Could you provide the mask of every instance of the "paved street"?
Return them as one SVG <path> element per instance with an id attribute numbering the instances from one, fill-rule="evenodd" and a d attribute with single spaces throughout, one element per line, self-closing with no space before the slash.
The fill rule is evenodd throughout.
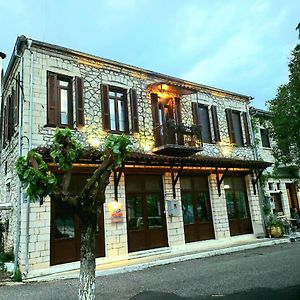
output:
<path id="1" fill-rule="evenodd" d="M 300 270 L 299 266 L 300 256 L 300 242 L 278 245 L 270 247 L 266 247 L 232 254 L 182 262 L 130 273 L 100 277 L 97 278 L 97 294 L 96 299 L 111 299 L 118 300 L 125 299 L 143 300 L 200 299 L 229 299 L 233 300 L 240 299 L 255 299 L 274 300 L 281 299 L 300 300 Z M 53 282 L 24 284 L 12 286 L 0 286 L 0 299 L 28 299 L 32 300 L 39 299 L 47 300 L 54 299 L 76 299 L 77 293 L 77 280 L 63 280 Z"/>

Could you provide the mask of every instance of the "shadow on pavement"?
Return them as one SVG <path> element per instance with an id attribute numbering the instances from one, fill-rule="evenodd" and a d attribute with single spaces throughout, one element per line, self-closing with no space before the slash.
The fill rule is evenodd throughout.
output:
<path id="1" fill-rule="evenodd" d="M 300 285 L 280 289 L 258 288 L 236 293 L 232 294 L 224 295 L 220 294 L 216 294 L 209 296 L 184 297 L 183 297 L 170 293 L 165 293 L 150 291 L 144 291 L 138 294 L 131 298 L 131 300 L 178 300 L 182 299 L 191 300 L 210 300 L 214 299 L 227 300 L 288 300 L 300 300 Z"/>

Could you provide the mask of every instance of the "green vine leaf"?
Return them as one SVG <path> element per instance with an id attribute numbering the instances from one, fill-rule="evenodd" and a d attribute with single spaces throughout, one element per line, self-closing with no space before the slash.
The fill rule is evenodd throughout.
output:
<path id="1" fill-rule="evenodd" d="M 57 183 L 56 177 L 49 171 L 46 163 L 40 154 L 33 150 L 28 153 L 26 157 L 22 156 L 17 159 L 16 166 L 17 174 L 20 180 L 22 185 L 26 190 L 26 196 L 28 197 L 33 201 L 39 200 L 52 193 Z"/>
<path id="2" fill-rule="evenodd" d="M 130 140 L 124 135 L 113 135 L 111 134 L 106 137 L 104 144 L 104 152 L 102 158 L 103 160 L 110 156 L 112 156 L 114 160 L 114 163 L 113 168 L 117 168 L 121 166 L 127 153 L 131 150 L 131 146 L 132 144 Z"/>
<path id="3" fill-rule="evenodd" d="M 77 160 L 83 149 L 82 145 L 73 137 L 73 133 L 69 128 L 61 129 L 56 128 L 54 135 L 54 139 L 52 147 L 52 150 L 50 154 L 54 162 L 58 164 L 59 169 L 66 171 L 71 171 L 73 162 Z"/>

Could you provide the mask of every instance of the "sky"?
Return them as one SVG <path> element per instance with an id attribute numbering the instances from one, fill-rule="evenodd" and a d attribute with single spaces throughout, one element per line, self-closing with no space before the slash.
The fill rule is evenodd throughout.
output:
<path id="1" fill-rule="evenodd" d="M 24 35 L 33 39 L 66 47 L 187 80 L 254 97 L 250 105 L 266 110 L 265 102 L 276 96 L 277 86 L 288 82 L 288 61 L 292 50 L 299 41 L 296 27 L 300 20 L 300 0 L 95 0 L 0 0 L 0 51 L 6 53 L 8 57 L 3 61 L 6 68 L 18 35 Z"/>

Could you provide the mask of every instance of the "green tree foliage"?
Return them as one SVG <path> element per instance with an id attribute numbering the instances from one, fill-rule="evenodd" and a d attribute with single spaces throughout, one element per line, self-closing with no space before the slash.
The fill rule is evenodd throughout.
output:
<path id="1" fill-rule="evenodd" d="M 57 183 L 55 176 L 48 170 L 48 166 L 40 154 L 33 150 L 29 151 L 26 157 L 23 156 L 19 157 L 16 164 L 17 174 L 21 182 L 24 189 L 26 189 L 26 195 L 33 201 L 41 199 L 46 196 L 52 193 Z"/>
<path id="2" fill-rule="evenodd" d="M 299 165 L 300 161 L 300 44 L 298 43 L 292 52 L 289 62 L 289 83 L 279 86 L 276 97 L 268 102 L 269 110 L 274 114 L 274 118 L 271 119 L 272 123 L 271 137 L 276 141 L 276 146 L 274 149 L 274 154 L 277 161 L 285 164 L 294 163 Z"/>

